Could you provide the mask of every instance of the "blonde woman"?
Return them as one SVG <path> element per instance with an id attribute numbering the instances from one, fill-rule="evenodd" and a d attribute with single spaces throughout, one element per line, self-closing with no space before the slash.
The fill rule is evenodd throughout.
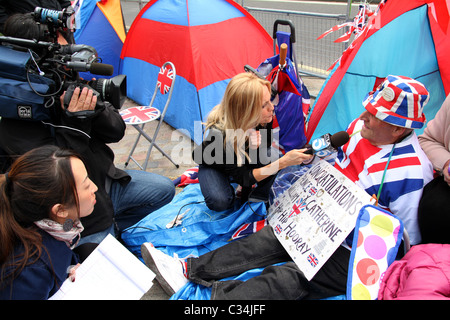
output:
<path id="1" fill-rule="evenodd" d="M 241 194 L 241 201 L 267 201 L 271 184 L 278 171 L 286 167 L 299 164 L 313 156 L 303 153 L 307 149 L 293 150 L 280 157 L 271 153 L 272 135 L 272 126 L 274 107 L 271 102 L 270 83 L 250 73 L 241 73 L 232 78 L 225 91 L 224 96 L 220 104 L 213 108 L 208 116 L 205 129 L 208 134 L 201 145 L 194 150 L 193 158 L 199 165 L 199 183 L 208 208 L 217 211 L 222 211 L 233 207 L 235 200 L 235 191 L 231 183 L 236 183 L 242 187 Z M 256 183 L 256 188 L 252 188 Z"/>

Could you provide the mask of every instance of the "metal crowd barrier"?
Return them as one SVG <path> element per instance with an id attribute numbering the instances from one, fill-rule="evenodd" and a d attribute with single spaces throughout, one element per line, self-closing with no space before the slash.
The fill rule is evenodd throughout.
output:
<path id="1" fill-rule="evenodd" d="M 347 20 L 346 16 L 341 14 L 325 14 L 260 8 L 248 7 L 244 7 L 265 29 L 272 37 L 274 23 L 277 19 L 290 20 L 295 27 L 296 37 L 296 41 L 294 45 L 294 51 L 298 65 L 298 69 L 300 73 L 316 76 L 322 78 L 326 78 L 329 72 L 327 70 L 341 55 L 343 51 L 347 48 L 347 43 L 335 43 L 334 40 L 344 33 L 344 29 L 334 32 L 326 37 L 319 40 L 316 39 L 323 33 L 332 27 L 343 23 Z M 279 26 L 277 30 L 290 32 L 290 29 L 283 30 L 283 26 Z"/>

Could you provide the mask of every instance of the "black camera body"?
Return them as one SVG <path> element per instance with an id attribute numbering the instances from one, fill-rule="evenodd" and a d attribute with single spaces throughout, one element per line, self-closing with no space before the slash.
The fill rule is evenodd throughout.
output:
<path id="1" fill-rule="evenodd" d="M 44 23 L 48 25 L 49 33 L 54 42 L 41 41 L 11 37 L 0 36 L 1 49 L 4 57 L 0 56 L 0 79 L 2 83 L 15 83 L 0 90 L 0 116 L 11 117 L 12 111 L 3 109 L 10 107 L 20 109 L 23 116 L 23 106 L 29 104 L 13 98 L 21 97 L 26 87 L 27 94 L 33 102 L 36 111 L 41 103 L 43 108 L 48 109 L 57 97 L 71 86 L 90 86 L 101 100 L 110 102 L 115 108 L 120 109 L 126 97 L 126 75 L 119 75 L 110 79 L 102 78 L 90 81 L 85 81 L 79 77 L 78 72 L 88 72 L 98 75 L 109 76 L 113 74 L 113 66 L 100 63 L 97 52 L 93 47 L 81 44 L 60 45 L 57 41 L 57 29 L 69 29 L 73 27 L 72 23 L 73 9 L 69 8 L 62 11 L 49 10 L 37 7 L 33 14 L 36 23 Z M 43 90 L 40 86 L 41 83 L 45 83 L 47 87 Z M 40 120 L 31 116 L 28 120 Z M 36 94 L 36 99 L 30 96 Z"/>
<path id="2" fill-rule="evenodd" d="M 60 11 L 40 7 L 36 7 L 33 13 L 35 21 L 46 24 L 55 28 L 59 28 L 66 29 L 73 31 L 75 28 L 74 9 L 70 6 Z"/>
<path id="3" fill-rule="evenodd" d="M 66 45 L 61 47 L 61 53 L 60 60 L 63 61 L 65 66 L 76 72 L 83 72 L 87 71 L 93 74 L 106 75 L 112 75 L 113 71 L 113 66 L 106 64 L 98 63 L 97 51 L 92 47 L 87 45 Z M 110 102 L 116 109 L 120 109 L 126 97 L 126 75 L 118 75 L 110 79 L 100 78 L 95 80 L 87 81 L 78 78 L 70 80 L 66 80 L 63 89 L 65 90 L 71 85 L 79 85 L 77 86 L 87 85 L 92 88 L 101 100 Z"/>

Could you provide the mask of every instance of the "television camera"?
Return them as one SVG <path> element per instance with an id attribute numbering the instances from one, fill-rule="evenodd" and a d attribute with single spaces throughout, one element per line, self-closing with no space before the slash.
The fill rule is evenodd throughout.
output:
<path id="1" fill-rule="evenodd" d="M 108 79 L 104 78 L 88 81 L 81 79 L 78 72 L 89 72 L 96 75 L 112 76 L 114 66 L 101 63 L 96 50 L 90 46 L 82 44 L 72 44 L 62 45 L 57 42 L 57 31 L 71 29 L 68 31 L 73 32 L 74 10 L 70 7 L 61 11 L 51 10 L 37 7 L 32 14 L 37 24 L 45 24 L 49 27 L 45 38 L 53 41 L 42 41 L 34 39 L 26 39 L 7 36 L 0 36 L 0 77 L 9 78 L 13 81 L 25 82 L 34 94 L 45 100 L 45 108 L 49 107 L 49 101 L 54 101 L 54 96 L 62 94 L 65 89 L 69 92 L 78 86 L 89 86 L 101 100 L 110 102 L 115 108 L 120 109 L 126 97 L 126 75 L 119 75 Z M 8 116 L 4 112 L 0 112 L 0 116 Z M 22 84 L 19 88 L 23 89 L 26 85 Z M 40 88 L 45 83 L 46 89 Z"/>

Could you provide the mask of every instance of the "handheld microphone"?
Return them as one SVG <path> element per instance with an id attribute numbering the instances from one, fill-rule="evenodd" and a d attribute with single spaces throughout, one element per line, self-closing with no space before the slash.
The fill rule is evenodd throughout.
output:
<path id="1" fill-rule="evenodd" d="M 304 153 L 309 154 L 314 154 L 321 158 L 323 158 L 337 151 L 337 149 L 349 141 L 350 138 L 348 133 L 344 131 L 340 131 L 332 135 L 326 134 L 313 140 L 311 143 L 311 147 Z"/>

